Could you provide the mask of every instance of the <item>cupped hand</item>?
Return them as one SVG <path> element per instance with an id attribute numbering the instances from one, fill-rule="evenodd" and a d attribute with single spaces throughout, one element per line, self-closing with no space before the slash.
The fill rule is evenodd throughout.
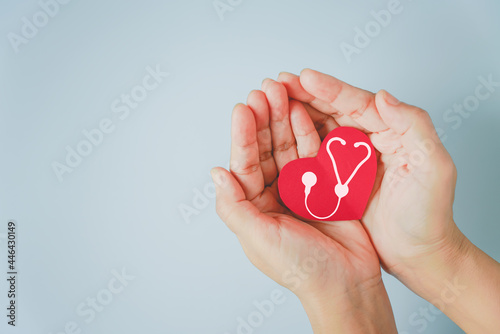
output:
<path id="1" fill-rule="evenodd" d="M 383 267 L 390 273 L 401 278 L 413 275 L 420 269 L 429 265 L 428 259 L 431 255 L 439 253 L 451 257 L 452 249 L 456 249 L 461 242 L 462 236 L 453 221 L 452 207 L 456 180 L 456 170 L 452 160 L 439 139 L 428 113 L 419 108 L 400 102 L 384 90 L 376 94 L 351 86 L 333 77 L 311 70 L 304 70 L 299 77 L 289 73 L 281 73 L 278 80 L 286 87 L 289 95 L 304 104 L 315 124 L 316 129 L 324 136 L 338 125 L 354 127 L 368 134 L 378 153 L 378 169 L 374 189 L 365 213 L 361 221 L 367 229 L 381 260 Z"/>
<path id="2" fill-rule="evenodd" d="M 251 91 L 246 105 L 240 104 L 235 107 L 232 116 L 230 173 L 222 168 L 212 169 L 212 175 L 217 189 L 217 213 L 238 238 L 247 256 L 254 265 L 278 283 L 290 289 L 305 303 L 324 300 L 340 300 L 354 291 L 368 290 L 382 284 L 379 260 L 368 235 L 359 221 L 325 222 L 305 222 L 296 217 L 280 202 L 277 186 L 278 173 L 286 163 L 298 158 L 316 156 L 322 140 L 302 102 L 290 101 L 285 86 L 268 78 L 263 84 L 262 91 Z"/>

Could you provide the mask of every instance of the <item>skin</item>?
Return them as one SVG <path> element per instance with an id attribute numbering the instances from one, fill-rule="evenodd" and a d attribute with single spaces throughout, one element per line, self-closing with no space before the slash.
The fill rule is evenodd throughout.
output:
<path id="1" fill-rule="evenodd" d="M 255 91 L 250 94 L 246 105 L 237 105 L 233 111 L 232 130 L 231 172 L 216 167 L 212 172 L 217 191 L 217 210 L 220 216 L 237 236 L 250 260 L 268 276 L 294 292 L 302 302 L 316 333 L 396 333 L 391 307 L 381 280 L 380 265 L 419 295 L 433 303 L 468 333 L 494 333 L 500 326 L 500 265 L 477 248 L 461 233 L 454 222 L 452 209 L 456 179 L 456 169 L 435 131 L 429 116 L 425 111 L 398 101 L 384 90 L 375 94 L 349 85 L 333 77 L 311 70 L 304 70 L 299 77 L 285 72 L 279 75 L 278 82 L 268 79 L 263 82 L 262 91 Z M 294 159 L 316 155 L 321 140 L 338 125 L 355 127 L 368 134 L 377 151 L 378 173 L 371 198 L 361 221 L 332 222 L 307 222 L 299 220 L 281 204 L 277 191 L 277 175 L 283 166 Z"/>
<path id="2" fill-rule="evenodd" d="M 287 89 L 289 96 L 309 106 L 308 110 L 317 127 L 325 133 L 336 127 L 332 120 L 341 125 L 353 126 L 367 133 L 379 153 L 378 174 L 371 200 L 361 221 L 372 240 L 385 270 L 396 277 L 412 290 L 438 307 L 467 333 L 496 333 L 500 327 L 500 264 L 476 247 L 460 232 L 453 219 L 453 205 L 457 173 L 454 163 L 438 137 L 428 113 L 422 109 L 400 102 L 384 90 L 375 94 L 349 85 L 333 77 L 311 70 L 304 70 L 299 77 L 288 73 L 281 73 L 279 80 Z"/>
<path id="3" fill-rule="evenodd" d="M 217 193 L 217 212 L 230 229 L 236 234 L 247 256 L 254 265 L 275 281 L 293 291 L 299 298 L 308 314 L 315 333 L 397 333 L 389 300 L 382 281 L 379 260 L 368 235 L 359 220 L 330 223 L 320 222 L 305 222 L 296 218 L 280 202 L 277 189 L 277 176 L 283 166 L 294 159 L 316 155 L 321 143 L 320 137 L 303 104 L 296 101 L 290 102 L 285 87 L 278 82 L 268 79 L 263 84 L 262 91 L 251 91 L 246 105 L 240 104 L 235 107 L 232 117 L 231 173 L 219 167 L 212 171 Z"/>

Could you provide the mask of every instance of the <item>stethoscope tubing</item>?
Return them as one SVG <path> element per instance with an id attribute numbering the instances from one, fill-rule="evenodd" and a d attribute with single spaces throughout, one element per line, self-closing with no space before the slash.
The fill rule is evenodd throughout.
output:
<path id="1" fill-rule="evenodd" d="M 365 158 L 360 162 L 358 164 L 347 180 L 344 184 L 342 184 L 338 170 L 337 166 L 336 161 L 330 148 L 331 144 L 336 141 L 340 142 L 342 145 L 346 145 L 346 141 L 339 137 L 334 137 L 329 140 L 326 146 L 326 149 L 332 163 L 333 169 L 336 177 L 337 183 L 334 190 L 338 198 L 337 204 L 334 210 L 330 215 L 323 217 L 315 215 L 309 208 L 308 203 L 308 199 L 310 192 L 312 188 L 316 183 L 314 180 L 314 184 L 305 184 L 305 198 L 304 203 L 307 210 L 310 215 L 319 220 L 327 219 L 333 216 L 338 210 L 340 206 L 341 199 L 347 195 L 349 191 L 348 185 L 361 167 L 367 162 L 371 155 L 371 147 L 365 142 L 358 142 L 354 143 L 354 147 L 357 148 L 363 146 L 367 148 L 367 154 Z M 315 180 L 317 180 L 313 172 L 307 172 L 303 174 L 303 178 L 307 173 L 313 173 Z"/>

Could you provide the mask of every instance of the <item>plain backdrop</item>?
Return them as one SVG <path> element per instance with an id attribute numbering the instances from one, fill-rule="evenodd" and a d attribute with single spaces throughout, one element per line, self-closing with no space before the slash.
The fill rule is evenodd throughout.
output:
<path id="1" fill-rule="evenodd" d="M 455 221 L 472 241 L 495 259 L 500 261 L 499 176 L 500 87 L 493 87 L 487 99 L 473 99 L 481 77 L 500 83 L 500 2 L 492 0 L 400 1 L 399 12 L 382 23 L 373 24 L 377 12 L 388 9 L 390 1 L 223 0 L 217 4 L 226 10 L 219 16 L 212 0 L 170 1 L 72 1 L 55 7 L 53 1 L 2 1 L 0 8 L 0 267 L 6 276 L 6 223 L 13 218 L 18 223 L 18 304 L 16 329 L 6 324 L 7 280 L 0 282 L 0 333 L 184 333 L 237 334 L 239 322 L 255 317 L 253 333 L 313 333 L 298 299 L 255 269 L 245 256 L 236 239 L 216 215 L 209 171 L 214 165 L 226 166 L 229 159 L 230 111 L 267 77 L 276 78 L 280 71 L 298 72 L 307 67 L 322 71 L 367 90 L 387 89 L 400 99 L 427 109 L 446 138 L 445 143 L 457 166 L 459 175 L 455 203 Z M 384 275 L 400 333 L 462 333 L 445 315 L 422 316 L 430 305 L 390 276 Z M 284 293 L 284 301 L 259 322 L 254 303 L 269 299 L 275 289 Z M 67 151 L 80 148 L 86 155 L 58 179 L 53 165 L 66 165 Z M 114 129 L 89 147 L 84 132 L 98 128 L 103 120 Z M 151 71 L 168 72 L 155 89 L 142 93 L 143 78 Z M 133 93 L 142 100 L 127 111 L 121 95 Z M 130 277 L 121 291 L 114 277 L 123 270 Z M 340 46 L 363 46 L 347 58 Z M 465 104 L 472 111 L 460 115 L 452 106 Z M 357 38 L 358 30 L 369 29 L 369 41 Z M 95 298 L 97 305 L 93 318 L 90 304 Z"/>

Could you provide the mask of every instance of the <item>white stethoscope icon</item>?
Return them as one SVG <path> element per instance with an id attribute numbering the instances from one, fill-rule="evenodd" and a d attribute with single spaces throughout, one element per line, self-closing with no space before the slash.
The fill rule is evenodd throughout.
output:
<path id="1" fill-rule="evenodd" d="M 365 158 L 360 162 L 351 174 L 347 181 L 343 185 L 342 183 L 337 169 L 337 165 L 330 148 L 331 143 L 335 141 L 339 141 L 342 145 L 346 145 L 346 141 L 343 139 L 338 137 L 334 137 L 329 140 L 326 146 L 327 153 L 328 153 L 332 162 L 333 167 L 337 181 L 338 182 L 334 189 L 335 193 L 338 198 L 338 202 L 336 207 L 334 211 L 328 216 L 322 217 L 316 215 L 311 212 L 308 206 L 308 197 L 311 191 L 311 189 L 317 182 L 317 177 L 313 172 L 309 171 L 304 173 L 302 177 L 302 182 L 305 187 L 305 201 L 304 199 L 305 206 L 310 215 L 317 219 L 327 219 L 334 215 L 337 211 L 339 207 L 342 198 L 348 194 L 349 190 L 348 186 L 351 181 L 356 174 L 360 167 L 370 158 L 371 154 L 371 148 L 367 143 L 363 142 L 358 142 L 354 143 L 354 147 L 357 148 L 362 145 L 367 148 L 367 154 Z"/>

